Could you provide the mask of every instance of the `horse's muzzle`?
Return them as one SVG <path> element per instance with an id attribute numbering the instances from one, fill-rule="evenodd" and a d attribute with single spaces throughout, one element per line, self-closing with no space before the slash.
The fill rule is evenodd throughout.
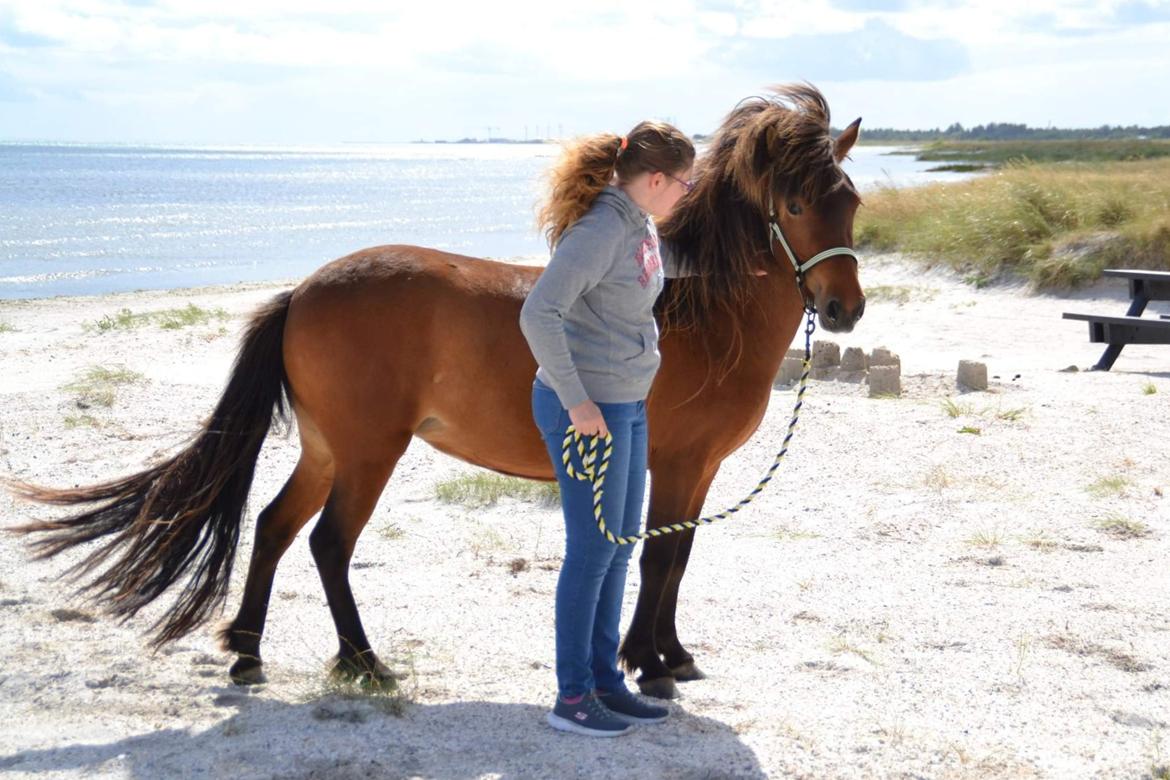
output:
<path id="1" fill-rule="evenodd" d="M 851 332 L 856 323 L 863 315 L 865 307 L 865 297 L 859 299 L 855 305 L 851 308 L 842 303 L 838 298 L 833 297 L 822 305 L 818 305 L 820 323 L 823 328 L 831 332 L 844 333 Z"/>

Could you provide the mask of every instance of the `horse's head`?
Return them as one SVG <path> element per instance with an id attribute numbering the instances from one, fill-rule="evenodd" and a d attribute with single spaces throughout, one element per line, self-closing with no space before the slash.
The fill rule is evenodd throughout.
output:
<path id="1" fill-rule="evenodd" d="M 801 289 L 802 298 L 816 309 L 822 326 L 831 332 L 850 332 L 863 313 L 866 301 L 859 282 L 857 257 L 853 250 L 853 219 L 860 200 L 848 176 L 842 170 L 840 184 L 813 201 L 796 192 L 773 192 L 776 208 L 773 218 L 774 257 L 780 263 L 790 262 Z M 833 143 L 833 159 L 839 164 L 857 139 L 860 122 L 859 117 Z"/>
<path id="2" fill-rule="evenodd" d="M 829 132 L 829 109 L 822 95 L 809 84 L 775 88 L 777 96 L 791 105 L 769 100 L 745 107 L 751 110 L 742 126 L 731 161 L 737 185 L 768 225 L 771 260 L 792 276 L 807 307 L 816 307 L 822 327 L 835 332 L 849 332 L 864 313 L 865 299 L 858 279 L 856 255 L 853 251 L 853 219 L 860 200 L 853 184 L 839 165 L 857 140 L 861 119 L 854 120 L 834 141 Z"/>
<path id="3" fill-rule="evenodd" d="M 858 137 L 859 120 L 851 124 L 836 140 L 831 135 L 827 102 L 815 87 L 804 84 L 776 87 L 770 96 L 745 99 L 729 113 L 695 164 L 696 187 L 682 198 L 671 217 L 660 227 L 660 235 L 672 245 L 692 279 L 684 285 L 668 287 L 663 308 L 671 327 L 723 328 L 729 324 L 733 335 L 726 362 L 733 365 L 744 342 L 740 329 L 742 313 L 763 302 L 787 311 L 796 300 L 815 307 L 826 330 L 849 332 L 864 312 L 865 299 L 858 280 L 856 256 L 852 253 L 853 217 L 861 200 L 840 164 Z M 781 300 L 757 299 L 761 269 L 784 281 L 767 289 L 784 289 Z"/>

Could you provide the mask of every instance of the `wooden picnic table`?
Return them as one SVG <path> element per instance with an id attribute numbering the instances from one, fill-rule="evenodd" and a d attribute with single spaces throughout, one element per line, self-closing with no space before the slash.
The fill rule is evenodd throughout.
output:
<path id="1" fill-rule="evenodd" d="M 1125 344 L 1170 344 L 1170 316 L 1164 315 L 1158 318 L 1141 317 L 1150 301 L 1170 301 L 1170 272 L 1129 269 L 1108 269 L 1102 273 L 1106 276 L 1128 279 L 1130 304 L 1125 316 L 1115 316 L 1065 312 L 1063 319 L 1082 320 L 1089 322 L 1090 342 L 1095 343 L 1104 343 L 1108 345 L 1093 370 L 1110 370 Z"/>

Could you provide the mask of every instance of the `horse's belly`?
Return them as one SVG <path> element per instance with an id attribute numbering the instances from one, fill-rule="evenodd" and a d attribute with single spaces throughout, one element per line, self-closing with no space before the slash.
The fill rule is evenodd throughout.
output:
<path id="1" fill-rule="evenodd" d="M 441 452 L 469 463 L 502 473 L 533 479 L 553 479 L 552 466 L 539 433 L 530 420 L 520 425 L 499 425 L 494 423 L 486 426 L 467 421 L 450 421 L 438 416 L 425 417 L 413 433 Z"/>

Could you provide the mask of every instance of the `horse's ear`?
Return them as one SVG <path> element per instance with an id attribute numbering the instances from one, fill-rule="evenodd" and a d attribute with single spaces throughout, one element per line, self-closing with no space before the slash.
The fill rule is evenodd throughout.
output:
<path id="1" fill-rule="evenodd" d="M 846 128 L 836 139 L 834 145 L 834 157 L 838 163 L 843 160 L 858 139 L 861 119 L 860 116 Z"/>

